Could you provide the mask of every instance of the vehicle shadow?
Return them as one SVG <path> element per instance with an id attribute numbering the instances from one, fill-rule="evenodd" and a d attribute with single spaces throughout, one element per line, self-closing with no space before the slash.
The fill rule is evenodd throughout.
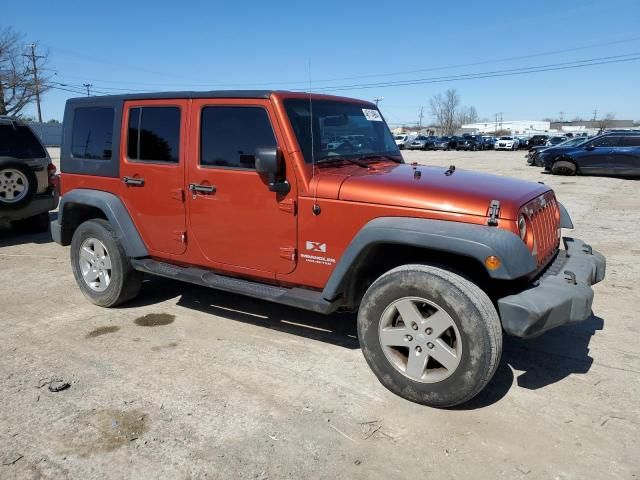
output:
<path id="1" fill-rule="evenodd" d="M 352 313 L 336 313 L 329 315 L 323 315 L 266 301 L 216 290 L 160 277 L 145 276 L 141 295 L 119 308 L 132 308 L 155 304 L 178 296 L 177 305 L 230 320 L 247 323 L 315 340 L 350 349 L 359 349 L 356 327 L 356 316 Z"/>
<path id="2" fill-rule="evenodd" d="M 0 224 L 0 247 L 5 247 L 29 243 L 44 244 L 52 242 L 50 231 L 35 233 L 23 233 L 17 231 L 7 224 Z M 50 221 L 57 219 L 58 212 L 50 212 L 49 215 Z"/>
<path id="3" fill-rule="evenodd" d="M 311 339 L 350 349 L 360 348 L 357 336 L 356 313 L 338 313 L 323 315 L 265 301 L 154 276 L 146 276 L 140 296 L 119 308 L 133 308 L 150 305 L 178 297 L 177 305 L 220 317 Z M 453 409 L 462 410 L 472 410 L 487 407 L 500 401 L 511 389 L 515 380 L 519 387 L 535 390 L 560 381 L 573 374 L 586 374 L 594 361 L 589 355 L 589 344 L 592 336 L 604 326 L 603 319 L 592 314 L 587 320 L 571 325 L 554 329 L 534 339 L 526 340 L 508 336 L 504 337 L 502 358 L 494 376 L 485 389 L 471 401 Z M 524 372 L 515 378 L 514 371 Z"/>
<path id="4" fill-rule="evenodd" d="M 582 322 L 554 329 L 534 339 L 525 340 L 514 337 L 504 336 L 502 359 L 494 377 L 483 391 L 470 402 L 457 408 L 464 410 L 471 410 L 485 407 L 494 404 L 504 397 L 511 388 L 514 380 L 514 370 L 523 372 L 516 377 L 518 387 L 535 390 L 560 381 L 573 374 L 586 374 L 593 364 L 593 358 L 589 356 L 589 343 L 594 334 L 605 326 L 603 319 L 592 314 L 589 318 Z"/>

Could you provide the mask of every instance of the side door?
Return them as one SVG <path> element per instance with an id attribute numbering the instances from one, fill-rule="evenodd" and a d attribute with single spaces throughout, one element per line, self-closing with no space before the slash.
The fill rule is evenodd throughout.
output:
<path id="1" fill-rule="evenodd" d="M 187 142 L 185 134 L 188 118 L 188 100 L 148 100 L 125 102 L 123 109 L 123 124 L 121 138 L 121 196 L 132 218 L 151 254 L 159 256 L 172 256 L 181 255 L 186 250 L 186 216 L 184 199 L 185 163 Z"/>
<path id="2" fill-rule="evenodd" d="M 191 143 L 187 175 L 188 179 L 188 234 L 206 260 L 207 265 L 213 268 L 272 278 L 279 274 L 292 272 L 296 264 L 296 180 L 291 168 L 285 170 L 284 174 L 292 189 L 286 195 L 270 191 L 266 181 L 255 170 L 255 152 L 257 148 L 283 146 L 284 142 L 269 101 L 256 99 L 212 100 L 193 100 L 191 115 Z"/>
<path id="3" fill-rule="evenodd" d="M 597 138 L 580 148 L 573 156 L 576 161 L 580 170 L 585 173 L 598 174 L 611 174 L 615 173 L 615 163 L 612 156 L 612 153 L 615 142 L 615 137 L 605 136 L 606 137 Z"/>

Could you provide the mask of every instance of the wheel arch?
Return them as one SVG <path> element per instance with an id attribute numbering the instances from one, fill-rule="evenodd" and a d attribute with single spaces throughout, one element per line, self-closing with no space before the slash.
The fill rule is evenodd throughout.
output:
<path id="1" fill-rule="evenodd" d="M 368 222 L 354 238 L 343 254 L 323 290 L 323 297 L 330 301 L 343 297 L 344 303 L 354 305 L 373 276 L 405 263 L 426 263 L 448 267 L 478 281 L 489 280 L 510 280 L 522 277 L 536 270 L 536 262 L 520 238 L 511 232 L 493 227 L 427 219 L 396 217 L 382 217 Z M 484 265 L 484 260 L 491 255 L 499 256 L 503 263 L 498 269 L 488 270 Z"/>
<path id="2" fill-rule="evenodd" d="M 135 258 L 148 256 L 148 251 L 127 210 L 122 201 L 114 194 L 102 191 L 87 189 L 75 189 L 65 195 L 60 202 L 58 219 L 52 223 L 51 228 L 53 239 L 62 245 L 69 245 L 75 230 L 81 223 L 94 218 L 100 218 L 108 221 L 111 225 L 117 238 L 123 246 L 127 256 Z"/>

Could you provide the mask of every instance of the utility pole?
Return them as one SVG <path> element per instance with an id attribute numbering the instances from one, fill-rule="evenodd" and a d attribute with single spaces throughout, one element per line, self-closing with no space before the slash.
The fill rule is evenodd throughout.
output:
<path id="1" fill-rule="evenodd" d="M 90 88 L 93 87 L 93 84 L 88 83 L 84 83 L 83 86 L 86 88 L 87 92 L 87 96 L 90 96 Z"/>
<path id="2" fill-rule="evenodd" d="M 500 112 L 500 132 L 502 132 L 503 128 L 503 112 Z"/>
<path id="3" fill-rule="evenodd" d="M 597 109 L 594 109 L 593 114 L 593 121 L 596 121 L 597 119 L 597 113 L 598 113 Z"/>
<path id="4" fill-rule="evenodd" d="M 40 56 L 35 53 L 36 44 L 34 43 L 30 45 L 31 54 L 23 54 L 23 56 L 31 58 L 32 67 L 33 71 L 35 92 L 37 106 L 38 120 L 42 124 L 41 104 L 40 99 L 40 87 L 38 77 L 37 59 L 44 58 L 44 56 Z"/>
<path id="5" fill-rule="evenodd" d="M 379 103 L 379 102 L 385 98 L 383 97 L 376 97 L 373 99 L 376 105 L 377 108 Z"/>
<path id="6" fill-rule="evenodd" d="M 495 119 L 494 134 L 497 134 L 498 130 L 498 113 L 495 114 Z"/>
<path id="7" fill-rule="evenodd" d="M 560 122 L 564 122 L 564 112 L 562 111 L 559 112 L 560 118 Z"/>
<path id="8" fill-rule="evenodd" d="M 422 129 L 422 124 L 424 111 L 424 107 L 421 107 L 419 117 L 419 121 L 418 125 L 419 129 Z"/>

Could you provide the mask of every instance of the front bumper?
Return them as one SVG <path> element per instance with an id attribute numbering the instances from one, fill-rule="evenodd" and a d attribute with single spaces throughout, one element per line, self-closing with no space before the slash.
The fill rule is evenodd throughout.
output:
<path id="1" fill-rule="evenodd" d="M 0 210 L 0 219 L 11 221 L 21 220 L 35 216 L 41 213 L 48 212 L 56 209 L 58 205 L 59 199 L 59 194 L 55 191 L 51 193 L 41 194 L 35 195 L 28 204 L 23 207 L 12 210 Z"/>
<path id="2" fill-rule="evenodd" d="M 605 277 L 606 262 L 605 257 L 580 240 L 567 237 L 563 238 L 565 250 L 559 252 L 556 258 L 530 288 L 519 293 L 498 299 L 498 308 L 503 327 L 508 334 L 524 338 L 535 337 L 550 329 L 563 325 L 584 320 L 590 316 L 594 293 L 590 286 L 599 282 Z"/>

